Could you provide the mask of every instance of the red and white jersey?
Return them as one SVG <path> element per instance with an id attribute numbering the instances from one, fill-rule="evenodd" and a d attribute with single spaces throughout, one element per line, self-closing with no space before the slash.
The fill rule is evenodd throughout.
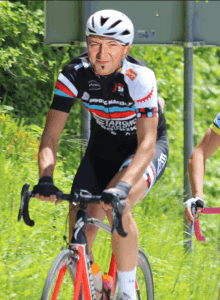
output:
<path id="1" fill-rule="evenodd" d="M 165 130 L 165 119 L 158 104 L 157 95 L 157 85 L 154 72 L 150 69 L 141 61 L 130 56 L 123 60 L 122 68 L 107 76 L 102 76 L 95 74 L 88 59 L 87 52 L 72 60 L 62 71 L 59 75 L 56 85 L 54 99 L 51 108 L 65 112 L 69 112 L 75 97 L 79 98 L 83 104 L 90 112 L 95 120 L 97 125 L 114 135 L 120 134 L 125 135 L 136 135 L 136 119 L 143 118 L 159 117 L 158 127 L 158 131 Z"/>

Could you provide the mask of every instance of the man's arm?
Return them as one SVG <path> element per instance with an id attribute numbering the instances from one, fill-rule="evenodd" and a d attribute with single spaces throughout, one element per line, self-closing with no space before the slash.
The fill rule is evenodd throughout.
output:
<path id="1" fill-rule="evenodd" d="M 197 196 L 201 198 L 203 198 L 203 184 L 205 172 L 205 163 L 206 159 L 212 155 L 217 149 L 220 145 L 220 136 L 216 133 L 210 128 L 209 128 L 206 133 L 204 137 L 202 139 L 198 144 L 193 152 L 191 157 L 189 160 L 188 167 L 191 186 L 193 196 Z"/>
<path id="2" fill-rule="evenodd" d="M 64 127 L 69 114 L 65 112 L 57 111 L 59 110 L 50 109 L 47 116 L 46 120 L 46 124 L 41 138 L 41 142 L 38 155 L 39 173 L 39 178 L 46 176 L 53 176 L 53 173 L 56 162 L 56 158 L 59 139 Z M 36 197 L 42 200 L 53 201 L 55 200 L 55 196 L 45 197 L 36 194 Z"/>
<path id="3" fill-rule="evenodd" d="M 137 119 L 137 131 L 138 147 L 136 152 L 134 158 L 131 163 L 128 167 L 126 172 L 120 180 L 129 183 L 131 186 L 136 184 L 141 178 L 145 172 L 146 169 L 153 157 L 154 156 L 156 139 L 157 133 L 158 117 L 154 117 L 150 118 L 145 118 Z"/>
<path id="4" fill-rule="evenodd" d="M 192 154 L 189 160 L 188 167 L 191 186 L 192 193 L 193 197 L 196 196 L 202 198 L 203 198 L 203 185 L 205 173 L 205 163 L 206 159 L 212 155 L 217 149 L 220 145 L 220 136 L 216 133 L 210 128 L 209 128 L 206 133 L 205 135 L 198 144 Z M 186 220 L 190 225 L 193 220 L 193 218 L 190 207 L 187 207 L 184 213 L 185 215 Z M 201 210 L 202 209 L 199 209 L 197 215 L 196 213 L 196 217 L 197 217 Z"/>

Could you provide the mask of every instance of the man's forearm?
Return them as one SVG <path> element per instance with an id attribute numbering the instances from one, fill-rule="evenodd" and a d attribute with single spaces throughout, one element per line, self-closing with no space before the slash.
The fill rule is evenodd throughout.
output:
<path id="1" fill-rule="evenodd" d="M 54 140 L 52 137 L 48 136 L 47 137 L 43 136 L 42 139 L 38 155 L 39 173 L 39 178 L 41 178 L 43 176 L 53 176 L 54 169 L 56 162 L 56 158 L 58 143 L 58 141 Z"/>
<path id="2" fill-rule="evenodd" d="M 203 186 L 205 171 L 205 160 L 203 152 L 196 149 L 193 153 L 190 159 L 189 160 L 188 167 L 190 180 L 192 193 L 193 196 L 197 196 L 201 198 L 203 198 Z"/>

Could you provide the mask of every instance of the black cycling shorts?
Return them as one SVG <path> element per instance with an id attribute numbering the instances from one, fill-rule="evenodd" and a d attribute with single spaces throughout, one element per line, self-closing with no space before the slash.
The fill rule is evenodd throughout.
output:
<path id="1" fill-rule="evenodd" d="M 94 195 L 100 195 L 115 175 L 130 164 L 135 154 L 137 147 L 137 136 L 132 136 L 122 137 L 114 136 L 102 129 L 92 130 L 91 136 L 88 145 L 86 152 L 79 167 L 72 186 L 72 191 L 75 189 L 82 189 L 87 190 Z M 147 182 L 146 195 L 152 187 L 155 182 L 161 177 L 167 164 L 169 145 L 166 130 L 157 139 L 155 149 L 155 155 L 143 175 Z M 93 123 L 92 125 L 92 129 L 97 128 Z"/>

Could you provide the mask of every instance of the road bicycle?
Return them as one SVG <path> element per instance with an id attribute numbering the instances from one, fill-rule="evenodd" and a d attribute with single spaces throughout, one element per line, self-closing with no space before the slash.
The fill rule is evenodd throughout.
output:
<path id="1" fill-rule="evenodd" d="M 110 226 L 97 219 L 89 217 L 87 211 L 87 205 L 91 203 L 99 203 L 101 196 L 94 196 L 87 191 L 83 190 L 76 190 L 71 194 L 63 194 L 61 191 L 56 194 L 57 199 L 67 200 L 77 207 L 75 228 L 74 226 L 71 242 L 66 249 L 61 250 L 55 259 L 48 274 L 42 293 L 41 300 L 59 300 L 63 299 L 86 300 L 96 300 L 96 294 L 88 251 L 87 250 L 87 242 L 85 234 L 85 229 L 88 224 L 92 224 L 110 234 L 114 233 L 116 229 L 118 233 L 125 238 L 127 234 L 122 225 L 122 216 L 125 206 L 125 201 L 119 200 L 116 195 L 112 202 L 112 214 L 113 224 L 111 230 Z M 135 285 L 138 300 L 154 300 L 154 291 L 153 278 L 150 264 L 143 250 L 139 249 L 138 254 L 137 273 Z M 25 184 L 22 189 L 21 196 L 21 202 L 18 217 L 18 222 L 23 217 L 25 223 L 30 226 L 34 226 L 34 221 L 30 219 L 29 210 L 29 201 L 34 195 L 29 189 L 29 184 Z M 118 290 L 117 267 L 115 258 L 112 252 L 108 274 L 113 278 L 113 283 L 112 288 L 107 290 L 103 289 L 103 294 L 101 299 L 111 300 L 116 299 Z"/>

